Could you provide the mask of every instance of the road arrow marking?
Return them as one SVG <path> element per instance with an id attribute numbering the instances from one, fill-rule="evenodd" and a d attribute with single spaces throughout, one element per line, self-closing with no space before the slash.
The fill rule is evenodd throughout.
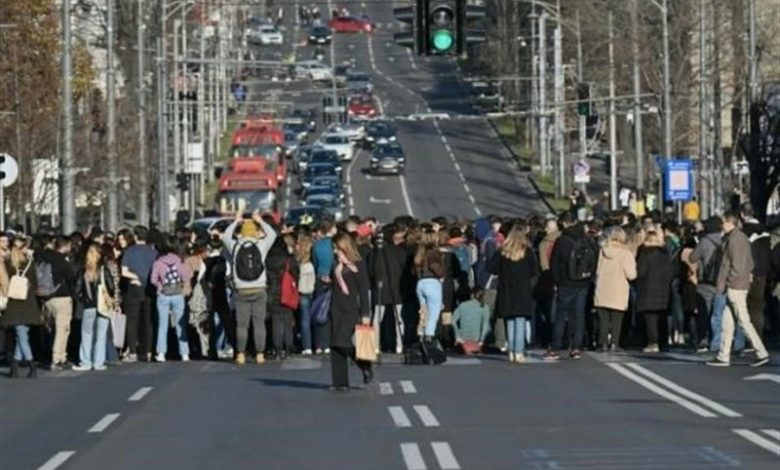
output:
<path id="1" fill-rule="evenodd" d="M 761 374 L 754 375 L 749 377 L 746 377 L 742 380 L 755 381 L 762 380 L 766 380 L 774 382 L 780 384 L 780 374 L 761 373 Z"/>
<path id="2" fill-rule="evenodd" d="M 393 200 L 389 199 L 381 199 L 371 196 L 369 200 L 370 200 L 371 203 L 378 204 L 391 204 Z"/>

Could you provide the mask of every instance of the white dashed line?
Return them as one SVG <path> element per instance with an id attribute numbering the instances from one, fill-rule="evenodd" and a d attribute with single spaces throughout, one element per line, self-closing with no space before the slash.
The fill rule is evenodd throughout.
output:
<path id="1" fill-rule="evenodd" d="M 415 60 L 410 48 L 406 48 L 406 51 L 410 61 L 411 65 L 414 70 L 416 70 L 419 68 L 418 67 Z"/>
<path id="2" fill-rule="evenodd" d="M 54 470 L 67 461 L 71 457 L 75 454 L 75 451 L 61 451 L 56 454 L 45 463 L 36 470 Z"/>
<path id="3" fill-rule="evenodd" d="M 403 380 L 405 381 L 400 381 L 400 384 L 402 389 L 405 394 L 413 394 L 417 393 L 417 389 L 416 388 L 412 381 Z"/>
<path id="4" fill-rule="evenodd" d="M 469 194 L 471 194 L 471 191 L 469 186 L 467 184 L 464 189 L 465 189 L 465 191 Z"/>
<path id="5" fill-rule="evenodd" d="M 138 390 L 132 395 L 128 398 L 128 401 L 139 401 L 143 399 L 153 388 L 154 387 L 143 387 Z"/>
<path id="6" fill-rule="evenodd" d="M 773 429 L 763 429 L 762 432 L 767 435 L 780 442 L 780 431 Z"/>
<path id="7" fill-rule="evenodd" d="M 476 201 L 473 195 L 474 194 L 468 194 L 468 197 L 472 204 L 476 204 Z"/>
<path id="8" fill-rule="evenodd" d="M 459 163 L 457 163 L 457 160 L 454 164 L 455 169 L 460 173 L 462 173 Z"/>
<path id="9" fill-rule="evenodd" d="M 111 413 L 106 415 L 88 430 L 88 433 L 98 433 L 102 432 L 110 426 L 115 420 L 119 418 L 120 413 Z"/>
<path id="10" fill-rule="evenodd" d="M 733 432 L 754 444 L 780 457 L 780 444 L 772 441 L 748 429 L 732 429 Z"/>
<path id="11" fill-rule="evenodd" d="M 408 470 L 427 470 L 424 460 L 420 451 L 419 445 L 416 443 L 402 443 L 400 445 L 403 458 Z"/>
<path id="12" fill-rule="evenodd" d="M 411 427 L 412 425 L 410 420 L 403 408 L 400 406 L 392 406 L 387 408 L 396 427 L 404 428 L 402 427 Z"/>
<path id="13" fill-rule="evenodd" d="M 425 427 L 439 427 L 440 423 L 427 405 L 416 405 L 412 407 L 418 415 L 422 422 Z"/>
<path id="14" fill-rule="evenodd" d="M 379 384 L 380 388 L 380 394 L 383 395 L 391 395 L 394 393 L 391 382 L 382 382 Z"/>
<path id="15" fill-rule="evenodd" d="M 452 149 L 449 143 L 445 143 L 445 149 L 446 149 L 448 153 L 453 154 Z"/>
<path id="16" fill-rule="evenodd" d="M 407 211 L 407 215 L 414 217 L 414 214 L 406 185 L 405 178 L 403 175 L 400 175 L 399 179 L 400 185 L 401 183 L 402 194 Z"/>
<path id="17" fill-rule="evenodd" d="M 445 442 L 432 442 L 431 445 L 439 465 L 442 470 L 459 470 L 460 468 L 459 464 L 454 455 L 449 443 Z"/>

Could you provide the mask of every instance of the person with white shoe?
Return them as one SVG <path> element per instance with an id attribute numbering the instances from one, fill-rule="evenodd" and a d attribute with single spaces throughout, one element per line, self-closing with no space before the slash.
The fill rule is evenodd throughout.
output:
<path id="1" fill-rule="evenodd" d="M 114 281 L 114 277 L 104 262 L 100 247 L 96 244 L 90 244 L 87 248 L 82 268 L 77 277 L 77 299 L 83 310 L 81 326 L 81 340 L 79 352 L 80 362 L 73 370 L 80 371 L 94 370 L 99 371 L 105 370 L 107 332 L 115 307 L 116 286 Z"/>
<path id="2" fill-rule="evenodd" d="M 150 281 L 157 290 L 158 329 L 157 333 L 156 362 L 165 362 L 167 350 L 167 339 L 170 322 L 169 315 L 173 314 L 173 322 L 176 332 L 181 360 L 185 362 L 189 361 L 189 346 L 187 336 L 188 320 L 185 316 L 185 296 L 189 295 L 190 285 L 185 281 L 191 279 L 192 274 L 179 255 L 172 240 L 164 240 L 158 248 L 161 255 L 155 262 L 153 266 Z"/>

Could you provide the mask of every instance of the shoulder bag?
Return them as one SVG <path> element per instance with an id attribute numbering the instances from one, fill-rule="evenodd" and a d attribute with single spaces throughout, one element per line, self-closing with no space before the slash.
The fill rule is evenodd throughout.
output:
<path id="1" fill-rule="evenodd" d="M 8 292 L 8 298 L 18 300 L 27 300 L 29 293 L 29 281 L 27 277 L 27 273 L 32 263 L 32 259 L 29 259 L 26 268 L 20 272 L 17 268 L 17 272 L 11 277 Z"/>
<path id="2" fill-rule="evenodd" d="M 116 309 L 115 301 L 110 297 L 105 281 L 105 270 L 102 265 L 100 268 L 100 281 L 98 285 L 97 300 L 97 312 L 101 315 L 110 318 L 114 316 Z"/>

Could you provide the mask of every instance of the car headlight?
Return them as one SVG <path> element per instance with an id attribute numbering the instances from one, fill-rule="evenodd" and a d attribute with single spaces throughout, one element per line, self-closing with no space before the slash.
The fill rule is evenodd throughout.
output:
<path id="1" fill-rule="evenodd" d="M 332 35 L 330 35 L 326 36 L 327 41 L 328 40 L 331 40 L 332 39 Z"/>
<path id="2" fill-rule="evenodd" d="M 370 136 L 367 136 L 366 139 L 367 141 L 372 142 L 375 140 L 374 137 Z"/>
<path id="3" fill-rule="evenodd" d="M 378 163 L 379 161 L 379 159 L 375 157 L 372 157 L 371 159 L 371 163 Z"/>
<path id="4" fill-rule="evenodd" d="M 310 36 L 309 39 L 312 40 L 317 40 L 317 37 L 315 36 Z"/>
<path id="5" fill-rule="evenodd" d="M 390 138 L 389 136 L 389 141 L 393 142 L 397 140 L 396 136 L 391 136 Z"/>

